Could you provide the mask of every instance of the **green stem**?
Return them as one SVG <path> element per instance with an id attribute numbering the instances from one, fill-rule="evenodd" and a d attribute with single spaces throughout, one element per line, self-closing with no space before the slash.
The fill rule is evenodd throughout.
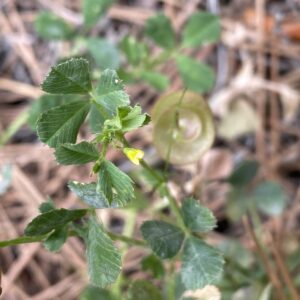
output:
<path id="1" fill-rule="evenodd" d="M 136 217 L 136 210 L 134 210 L 130 209 L 130 210 L 124 212 L 125 214 L 125 219 L 126 221 L 123 230 L 123 235 L 128 238 L 128 237 L 131 238 L 134 232 Z M 112 293 L 114 294 L 116 299 L 121 299 L 122 295 L 122 287 L 126 278 L 125 277 L 123 273 L 121 273 L 114 285 L 111 288 Z M 121 257 L 124 257 L 128 248 L 129 244 L 128 243 L 124 243 L 124 244 L 121 248 Z"/>
<path id="2" fill-rule="evenodd" d="M 5 145 L 14 134 L 26 123 L 29 115 L 28 111 L 26 110 L 18 115 L 17 117 L 9 126 L 3 133 L 0 137 L 0 148 Z"/>
<path id="3" fill-rule="evenodd" d="M 163 183 L 165 182 L 164 178 L 157 173 L 153 168 L 149 166 L 147 162 L 145 160 L 141 159 L 140 161 L 140 165 L 146 170 L 156 179 L 157 179 L 158 182 L 162 184 Z"/>
<path id="4" fill-rule="evenodd" d="M 190 231 L 186 226 L 184 222 L 181 214 L 180 209 L 175 199 L 171 194 L 165 183 L 162 189 L 162 195 L 166 197 L 168 200 L 172 211 L 176 217 L 177 222 L 180 227 L 185 233 L 188 237 L 189 236 L 191 235 Z"/>
<path id="5" fill-rule="evenodd" d="M 25 236 L 10 240 L 2 241 L 0 241 L 0 248 L 11 246 L 15 246 L 16 245 L 29 243 L 40 242 L 46 239 L 49 235 L 50 234 L 44 234 L 46 235 L 35 236 L 33 237 L 29 236 Z"/>
<path id="6" fill-rule="evenodd" d="M 176 201 L 172 196 L 166 184 L 166 182 L 165 178 L 161 177 L 153 168 L 149 166 L 145 160 L 141 159 L 140 161 L 140 165 L 145 169 L 155 178 L 163 185 L 161 189 L 162 195 L 168 199 L 170 206 L 171 209 L 175 216 L 176 216 L 176 220 L 181 228 L 188 236 L 191 234 L 188 228 L 186 227 L 181 214 L 180 209 Z M 121 138 L 123 143 L 125 147 L 130 147 L 129 143 L 127 141 L 123 135 Z"/>
<path id="7" fill-rule="evenodd" d="M 186 93 L 187 89 L 188 88 L 185 88 L 182 93 L 180 98 L 177 104 L 176 105 L 173 124 L 172 134 L 173 136 L 173 131 L 177 126 L 177 130 L 179 127 L 179 123 L 178 125 L 179 117 L 179 109 L 183 101 L 185 93 Z M 175 140 L 172 135 L 167 149 L 167 154 L 166 161 L 163 174 L 166 179 L 166 175 L 170 162 L 170 158 L 172 149 Z"/>
<path id="8" fill-rule="evenodd" d="M 35 236 L 22 236 L 15 239 L 10 240 L 0 241 L 0 248 L 18 245 L 23 244 L 39 242 L 41 242 L 47 239 L 52 233 L 52 231 L 48 233 L 43 235 Z M 68 233 L 68 237 L 74 236 L 78 236 L 78 234 L 76 231 L 72 230 L 71 229 Z"/>
<path id="9" fill-rule="evenodd" d="M 148 245 L 147 244 L 146 242 L 142 240 L 136 239 L 122 235 L 113 233 L 111 232 L 107 232 L 107 233 L 113 241 L 114 240 L 118 240 L 128 244 L 139 246 L 140 246 L 144 247 Z"/>
<path id="10" fill-rule="evenodd" d="M 109 142 L 110 141 L 106 140 L 102 143 L 102 147 L 101 152 L 99 158 L 95 163 L 93 167 L 93 173 L 95 174 L 99 172 L 101 163 L 102 163 L 104 159 L 105 160 L 106 155 L 109 143 Z"/>

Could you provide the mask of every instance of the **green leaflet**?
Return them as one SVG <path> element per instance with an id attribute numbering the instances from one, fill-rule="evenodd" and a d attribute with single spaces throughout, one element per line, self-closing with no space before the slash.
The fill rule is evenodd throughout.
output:
<path id="1" fill-rule="evenodd" d="M 196 92 L 202 93 L 203 92 L 207 92 L 213 88 L 215 78 L 213 70 L 207 65 L 197 61 L 189 57 L 181 55 L 176 55 L 176 64 L 180 75 L 184 84 L 187 88 Z"/>
<path id="2" fill-rule="evenodd" d="M 104 122 L 106 119 L 106 110 L 104 115 L 100 112 L 103 110 L 102 106 L 101 106 L 97 104 L 97 105 L 93 103 L 91 106 L 90 112 L 88 116 L 89 124 L 91 129 L 93 133 L 99 133 L 101 132 L 103 128 Z M 98 109 L 99 106 L 99 111 Z"/>
<path id="3" fill-rule="evenodd" d="M 168 77 L 163 74 L 157 72 L 151 71 L 143 71 L 140 77 L 150 85 L 156 89 L 160 91 L 162 91 L 166 89 L 169 85 L 170 84 L 169 79 Z"/>
<path id="4" fill-rule="evenodd" d="M 159 278 L 163 276 L 165 273 L 164 266 L 162 262 L 156 255 L 152 254 L 144 258 L 143 259 L 141 263 L 143 272 L 144 271 L 150 271 L 155 278 Z"/>
<path id="5" fill-rule="evenodd" d="M 102 193 L 105 197 L 108 204 L 111 205 L 115 201 L 124 205 L 126 205 L 130 200 L 134 198 L 134 190 L 132 184 L 133 183 L 130 177 L 123 172 L 112 163 L 110 161 L 104 160 L 101 164 L 99 174 L 97 186 L 97 192 Z"/>
<path id="6" fill-rule="evenodd" d="M 220 22 L 218 16 L 205 12 L 197 12 L 192 15 L 189 19 L 187 23 L 184 28 L 183 35 L 183 46 L 188 47 L 194 47 L 199 46 L 203 44 L 216 42 L 219 38 L 221 29 L 220 26 Z"/>
<path id="7" fill-rule="evenodd" d="M 163 298 L 159 289 L 150 282 L 146 280 L 135 280 L 131 285 L 128 291 L 128 300 L 163 300 Z"/>
<path id="8" fill-rule="evenodd" d="M 56 159 L 59 164 L 66 165 L 70 165 L 75 164 L 73 165 L 85 164 L 89 162 L 96 161 L 99 157 L 99 153 L 97 148 L 94 144 L 84 141 L 83 142 L 76 144 L 67 143 L 65 144 L 61 144 L 57 149 L 56 147 L 55 155 Z"/>
<path id="9" fill-rule="evenodd" d="M 109 131 L 120 131 L 124 133 L 128 132 L 143 126 L 149 123 L 150 119 L 150 118 L 147 114 L 143 114 L 140 106 L 136 105 L 135 107 L 126 106 L 120 107 L 117 110 L 117 115 L 113 118 L 109 120 L 105 121 L 104 126 L 105 124 L 105 129 Z"/>
<path id="10" fill-rule="evenodd" d="M 118 114 L 119 118 L 120 118 L 122 131 L 125 133 L 143 126 L 147 125 L 150 121 L 150 116 L 146 114 L 143 114 L 142 111 L 141 106 L 137 105 L 133 107 L 120 107 L 118 110 Z"/>
<path id="11" fill-rule="evenodd" d="M 115 282 L 120 273 L 121 269 L 121 259 L 120 254 L 113 244 L 112 240 L 108 236 L 103 230 L 103 228 L 97 221 L 95 217 L 90 217 L 88 224 L 88 235 L 86 247 L 87 247 L 86 253 L 88 266 L 88 270 L 91 283 L 96 286 L 101 288 Z"/>
<path id="12" fill-rule="evenodd" d="M 83 0 L 83 8 L 84 22 L 87 27 L 92 27 L 98 20 L 106 11 L 115 1 L 113 0 Z"/>
<path id="13" fill-rule="evenodd" d="M 108 290 L 100 288 L 93 286 L 88 286 L 82 293 L 79 300 L 116 300 L 110 293 Z"/>
<path id="14" fill-rule="evenodd" d="M 55 15 L 50 12 L 44 12 L 46 11 L 39 13 L 35 21 L 34 26 L 35 30 L 40 37 L 47 39 L 58 40 L 67 39 L 71 37 L 74 33 L 74 31 L 72 27 L 68 24 L 61 18 Z"/>
<path id="15" fill-rule="evenodd" d="M 101 107 L 105 108 L 104 112 L 99 112 L 107 115 L 103 117 L 109 117 L 113 116 L 116 112 L 117 108 L 121 106 L 125 106 L 130 104 L 129 96 L 124 90 L 124 86 L 122 82 L 119 78 L 115 70 L 106 69 L 101 75 L 100 82 L 97 88 L 96 101 Z"/>
<path id="16" fill-rule="evenodd" d="M 226 213 L 232 221 L 237 221 L 242 218 L 242 217 L 247 211 L 247 210 L 251 204 L 251 196 L 245 191 L 245 187 L 233 186 L 227 194 L 227 198 Z"/>
<path id="17" fill-rule="evenodd" d="M 42 89 L 46 92 L 53 94 L 88 94 L 92 88 L 89 70 L 89 65 L 88 61 L 82 58 L 72 58 L 53 67 L 42 84 Z"/>
<path id="18" fill-rule="evenodd" d="M 203 288 L 205 285 L 217 283 L 221 276 L 223 271 L 223 267 L 224 261 L 220 253 L 214 248 L 210 246 L 201 240 L 195 237 L 191 237 L 186 240 L 184 247 L 182 262 L 182 266 L 181 275 L 182 281 L 186 288 L 191 290 Z"/>
<path id="19" fill-rule="evenodd" d="M 239 163 L 236 167 L 233 172 L 228 179 L 228 182 L 233 185 L 239 187 L 245 186 L 247 185 L 253 180 L 256 175 L 258 171 L 259 165 L 257 161 L 253 160 L 244 160 Z"/>
<path id="20" fill-rule="evenodd" d="M 184 238 L 184 233 L 178 227 L 168 223 L 161 221 L 145 221 L 141 227 L 141 231 L 144 238 L 147 241 L 154 253 L 161 257 L 163 259 L 172 257 L 176 255 L 180 249 Z"/>
<path id="21" fill-rule="evenodd" d="M 118 69 L 120 64 L 120 55 L 118 49 L 111 43 L 108 40 L 96 38 L 90 38 L 87 42 L 87 46 L 89 51 L 94 59 L 97 65 L 103 70 L 108 68 L 113 69 Z"/>
<path id="22" fill-rule="evenodd" d="M 176 46 L 175 45 L 176 41 L 175 38 L 175 34 L 172 28 L 171 22 L 170 22 L 169 18 L 162 14 L 157 14 L 157 15 L 147 20 L 145 28 L 145 34 L 149 37 L 156 43 L 160 46 L 167 49 L 171 49 Z"/>
<path id="23" fill-rule="evenodd" d="M 55 148 L 61 144 L 68 143 L 75 143 L 79 129 L 81 125 L 84 121 L 89 111 L 90 107 L 89 102 L 83 101 L 76 101 L 57 107 L 51 109 L 43 113 L 39 119 L 37 125 L 37 132 L 39 137 L 41 141 L 47 144 L 51 147 Z"/>
<path id="24" fill-rule="evenodd" d="M 57 95 L 45 94 L 47 95 L 43 95 L 35 101 L 34 101 L 30 107 L 29 112 L 28 123 L 32 130 L 36 130 L 36 127 L 38 119 L 42 113 L 52 108 L 66 104 L 78 100 L 80 100 L 78 96 L 79 95 Z"/>
<path id="25" fill-rule="evenodd" d="M 74 193 L 88 205 L 92 207 L 97 209 L 104 208 L 110 208 L 123 207 L 128 202 L 124 202 L 122 198 L 116 197 L 114 197 L 112 202 L 111 205 L 109 205 L 106 198 L 102 192 L 101 191 L 97 191 L 97 185 L 95 182 L 89 183 L 81 183 L 74 181 L 68 182 L 68 186 L 73 193 Z"/>
<path id="26" fill-rule="evenodd" d="M 34 236 L 43 235 L 48 233 L 53 230 L 60 228 L 72 221 L 82 218 L 88 211 L 84 209 L 73 210 L 61 209 L 56 209 L 39 215 L 30 222 L 27 226 L 25 230 L 25 235 L 30 236 Z"/>
<path id="27" fill-rule="evenodd" d="M 46 249 L 52 252 L 56 252 L 59 251 L 67 239 L 68 235 L 68 230 L 67 226 L 65 226 L 54 230 L 54 231 L 43 243 Z"/>
<path id="28" fill-rule="evenodd" d="M 216 220 L 213 214 L 210 210 L 199 203 L 195 199 L 191 198 L 188 198 L 183 202 L 181 210 L 182 216 L 187 227 L 191 229 L 192 231 L 197 232 L 207 232 L 212 230 L 216 225 Z"/>
<path id="29" fill-rule="evenodd" d="M 284 191 L 282 187 L 276 182 L 271 181 L 267 181 L 260 184 L 255 188 L 253 192 L 252 197 L 259 210 L 266 214 L 270 216 L 275 216 L 280 215 L 283 211 L 286 205 L 286 196 Z"/>

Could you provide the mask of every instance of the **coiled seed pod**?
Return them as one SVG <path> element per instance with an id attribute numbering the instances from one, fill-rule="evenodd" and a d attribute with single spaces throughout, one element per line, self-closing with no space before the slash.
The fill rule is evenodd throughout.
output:
<path id="1" fill-rule="evenodd" d="M 211 111 L 204 99 L 200 95 L 190 91 L 179 91 L 166 95 L 160 98 L 157 102 L 152 112 L 152 119 L 154 128 L 153 137 L 155 147 L 162 158 L 174 164 L 185 164 L 192 163 L 200 159 L 203 154 L 210 148 L 214 140 L 215 135 L 215 131 L 213 119 Z"/>

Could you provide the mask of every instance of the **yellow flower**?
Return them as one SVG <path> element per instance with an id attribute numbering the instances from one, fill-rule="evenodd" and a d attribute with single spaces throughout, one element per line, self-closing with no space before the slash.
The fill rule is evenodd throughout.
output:
<path id="1" fill-rule="evenodd" d="M 140 161 L 144 156 L 144 152 L 142 150 L 133 148 L 124 148 L 123 150 L 124 154 L 128 157 L 131 162 L 137 165 L 141 164 L 140 163 Z"/>

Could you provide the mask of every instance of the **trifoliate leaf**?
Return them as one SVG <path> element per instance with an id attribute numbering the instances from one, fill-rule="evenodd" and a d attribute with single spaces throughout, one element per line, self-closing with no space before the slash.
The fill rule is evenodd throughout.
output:
<path id="1" fill-rule="evenodd" d="M 80 100 L 78 95 L 55 95 L 45 94 L 47 95 L 42 95 L 40 98 L 33 102 L 31 106 L 30 107 L 29 112 L 28 123 L 32 130 L 36 130 L 36 127 L 38 119 L 42 113 L 52 108 L 66 104 L 78 100 Z"/>
<path id="2" fill-rule="evenodd" d="M 97 209 L 104 208 L 109 208 L 109 207 L 113 208 L 126 206 L 127 202 L 123 201 L 123 199 L 118 197 L 114 197 L 112 202 L 111 205 L 109 205 L 106 198 L 102 192 L 101 191 L 97 191 L 97 184 L 93 182 L 94 183 L 81 183 L 74 181 L 68 182 L 68 186 L 73 193 L 74 193 L 87 204 L 92 207 Z"/>
<path id="3" fill-rule="evenodd" d="M 162 14 L 159 14 L 147 20 L 145 30 L 145 34 L 149 37 L 156 43 L 160 46 L 164 48 L 171 49 L 175 46 L 176 41 L 175 38 L 175 34 L 172 28 L 172 26 L 169 18 Z"/>
<path id="4" fill-rule="evenodd" d="M 102 226 L 98 223 L 95 217 L 90 217 L 88 224 L 88 230 L 87 249 L 86 253 L 87 257 L 88 271 L 91 283 L 96 286 L 102 288 L 106 286 L 115 282 L 119 275 L 121 270 L 121 257 L 119 252 L 114 246 L 112 241 L 104 231 Z"/>
<path id="5" fill-rule="evenodd" d="M 74 31 L 70 25 L 66 23 L 63 19 L 55 15 L 50 12 L 42 12 L 40 13 L 39 13 L 35 21 L 34 26 L 35 30 L 40 37 L 51 40 L 58 40 L 67 39 L 71 37 L 73 35 Z"/>
<path id="6" fill-rule="evenodd" d="M 52 251 L 50 252 L 55 252 L 59 251 L 67 239 L 68 235 L 68 230 L 67 226 L 65 226 L 54 230 L 54 231 L 44 242 L 43 244 L 47 250 Z"/>
<path id="7" fill-rule="evenodd" d="M 97 88 L 97 94 L 95 99 L 100 108 L 97 108 L 101 114 L 105 114 L 102 116 L 105 118 L 113 116 L 117 112 L 117 108 L 121 106 L 127 106 L 130 102 L 128 94 L 124 90 L 124 86 L 117 74 L 114 70 L 106 69 L 101 75 L 100 82 Z M 100 110 L 104 108 L 104 112 Z"/>
<path id="8" fill-rule="evenodd" d="M 199 93 L 206 92 L 212 89 L 214 82 L 215 78 L 213 70 L 209 66 L 189 57 L 181 55 L 176 55 L 176 64 L 180 75 L 185 86 L 189 89 Z"/>
<path id="9" fill-rule="evenodd" d="M 99 19 L 114 2 L 114 0 L 84 0 L 83 3 L 83 8 L 84 22 L 87 27 L 90 27 L 96 24 Z"/>
<path id="10" fill-rule="evenodd" d="M 212 212 L 207 208 L 199 203 L 195 199 L 191 198 L 188 198 L 183 202 L 181 210 L 182 216 L 187 227 L 191 229 L 192 231 L 197 232 L 207 232 L 212 230 L 216 225 L 216 220 Z"/>
<path id="11" fill-rule="evenodd" d="M 130 177 L 123 172 L 112 163 L 110 161 L 104 160 L 101 164 L 99 174 L 97 187 L 97 191 L 103 193 L 105 197 L 108 204 L 111 205 L 115 199 L 118 203 L 127 204 L 134 196 L 134 190 L 132 184 L 133 183 Z"/>
<path id="12" fill-rule="evenodd" d="M 258 162 L 254 160 L 244 160 L 239 163 L 235 168 L 233 172 L 228 179 L 228 182 L 233 185 L 237 187 L 241 187 L 250 184 L 258 172 L 259 166 Z"/>
<path id="13" fill-rule="evenodd" d="M 98 66 L 99 66 L 101 70 L 104 70 L 108 68 L 113 69 L 118 69 L 120 64 L 120 57 L 118 49 L 111 43 L 107 40 L 103 39 L 90 38 L 87 42 L 87 46 L 89 51 L 94 59 L 97 65 Z"/>
<path id="14" fill-rule="evenodd" d="M 72 58 L 53 67 L 48 75 L 42 84 L 42 89 L 46 92 L 53 94 L 88 94 L 92 88 L 89 70 L 89 64 L 87 60 L 80 58 Z"/>
<path id="15" fill-rule="evenodd" d="M 181 278 L 183 283 L 187 289 L 198 289 L 202 288 L 206 285 L 216 283 L 221 277 L 223 271 L 223 267 L 224 261 L 220 253 L 214 248 L 210 246 L 201 240 L 195 237 L 191 237 L 186 240 L 184 247 L 182 262 Z"/>
<path id="16" fill-rule="evenodd" d="M 89 162 L 96 161 L 99 157 L 99 153 L 97 148 L 94 144 L 84 141 L 77 144 L 73 144 L 69 143 L 61 144 L 57 149 L 56 147 L 55 155 L 56 159 L 59 164 L 65 165 L 69 165 L 73 164 L 74 165 L 85 164 Z"/>
<path id="17" fill-rule="evenodd" d="M 253 199 L 259 210 L 266 214 L 270 216 L 275 216 L 280 215 L 283 211 L 286 205 L 286 196 L 284 190 L 277 182 L 267 181 L 258 185 L 254 190 L 252 195 Z"/>
<path id="18" fill-rule="evenodd" d="M 162 91 L 166 89 L 169 85 L 170 83 L 168 77 L 160 73 L 152 71 L 143 71 L 141 74 L 141 78 L 145 81 L 150 85 L 156 89 L 160 91 Z"/>
<path id="19" fill-rule="evenodd" d="M 184 29 L 183 34 L 183 45 L 186 47 L 193 47 L 208 43 L 212 43 L 218 41 L 220 34 L 220 23 L 219 18 L 215 15 L 205 12 L 197 12 L 192 15 L 189 19 Z"/>
<path id="20" fill-rule="evenodd" d="M 28 236 L 36 236 L 46 234 L 53 230 L 57 229 L 65 225 L 74 220 L 82 218 L 88 211 L 84 209 L 73 210 L 61 209 L 56 209 L 39 215 L 30 222 L 27 226 L 24 233 Z"/>
<path id="21" fill-rule="evenodd" d="M 149 244 L 154 253 L 164 259 L 166 258 L 170 258 L 176 255 L 180 249 L 184 238 L 184 234 L 181 229 L 171 224 L 161 221 L 145 221 L 141 227 L 141 231 L 144 238 Z"/>
<path id="22" fill-rule="evenodd" d="M 43 142 L 54 148 L 61 144 L 68 143 L 75 143 L 79 129 L 81 125 L 84 121 L 88 112 L 90 107 L 89 102 L 83 101 L 76 101 L 49 110 L 43 113 L 39 119 L 37 125 L 37 132 L 40 139 Z"/>
<path id="23" fill-rule="evenodd" d="M 139 65 L 142 61 L 146 59 L 149 53 L 149 50 L 146 44 L 143 43 L 138 41 L 132 36 L 129 35 L 124 37 L 120 44 L 121 49 L 125 55 L 129 64 L 135 66 Z"/>
<path id="24" fill-rule="evenodd" d="M 163 300 L 161 293 L 157 287 L 147 280 L 137 280 L 133 282 L 128 291 L 128 300 Z"/>

